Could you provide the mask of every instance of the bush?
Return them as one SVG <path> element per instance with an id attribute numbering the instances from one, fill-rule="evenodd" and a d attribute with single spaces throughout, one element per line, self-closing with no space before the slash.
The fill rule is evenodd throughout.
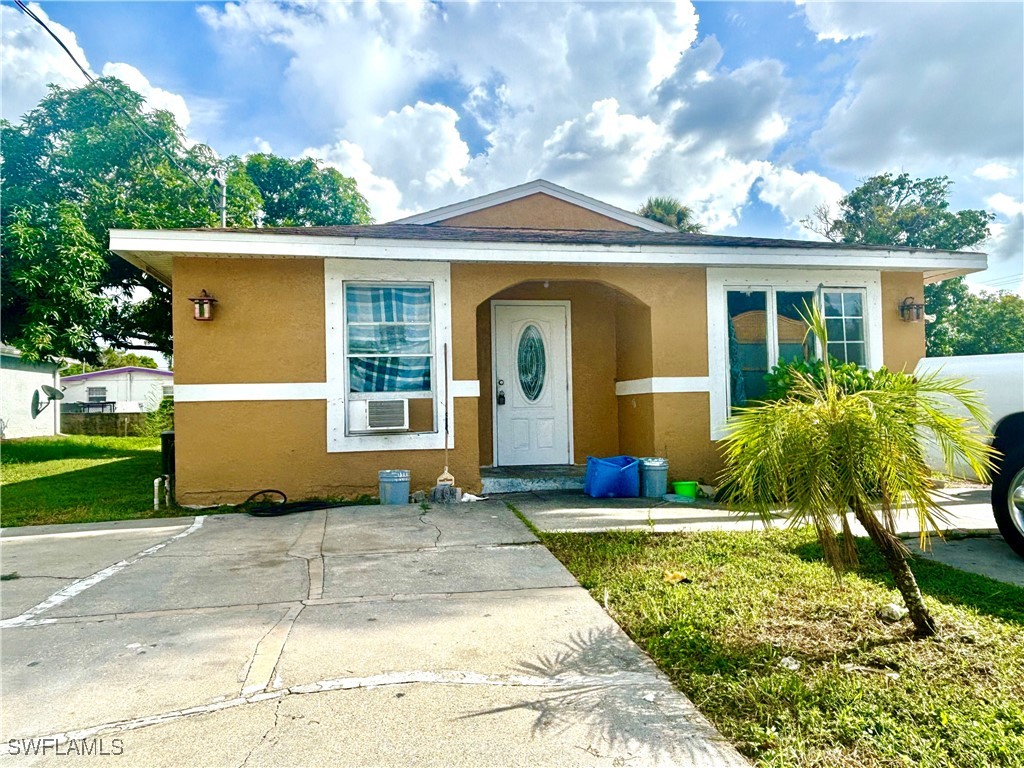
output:
<path id="1" fill-rule="evenodd" d="M 140 430 L 141 436 L 159 438 L 163 431 L 172 430 L 174 426 L 174 398 L 164 397 L 155 410 L 147 412 L 145 421 Z"/>
<path id="2" fill-rule="evenodd" d="M 767 384 L 766 400 L 779 400 L 788 396 L 795 380 L 795 372 L 811 376 L 815 383 L 821 385 L 824 381 L 824 363 L 821 359 L 808 361 L 795 357 L 792 361 L 777 363 L 764 377 Z M 884 367 L 874 373 L 853 363 L 844 363 L 830 356 L 833 380 L 845 394 L 849 394 L 874 388 L 877 381 L 888 373 Z"/>

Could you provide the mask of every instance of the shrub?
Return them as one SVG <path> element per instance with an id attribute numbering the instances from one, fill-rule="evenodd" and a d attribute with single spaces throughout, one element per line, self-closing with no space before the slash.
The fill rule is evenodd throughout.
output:
<path id="1" fill-rule="evenodd" d="M 794 373 L 808 374 L 819 387 L 825 383 L 825 368 L 824 361 L 818 359 L 809 361 L 795 357 L 792 361 L 777 363 L 764 377 L 767 384 L 766 400 L 780 400 L 791 394 L 795 381 Z M 874 373 L 853 363 L 844 363 L 830 356 L 829 361 L 834 382 L 844 394 L 849 394 L 872 389 L 881 378 L 889 375 L 884 366 Z"/>
<path id="2" fill-rule="evenodd" d="M 145 420 L 139 431 L 142 436 L 160 438 L 161 432 L 174 429 L 174 398 L 167 397 L 162 399 L 155 410 L 147 412 Z"/>

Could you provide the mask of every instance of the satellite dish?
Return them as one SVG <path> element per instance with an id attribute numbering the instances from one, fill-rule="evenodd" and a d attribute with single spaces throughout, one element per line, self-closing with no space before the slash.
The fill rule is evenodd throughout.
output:
<path id="1" fill-rule="evenodd" d="M 35 418 L 50 405 L 51 402 L 61 400 L 65 397 L 63 391 L 48 385 L 42 385 L 40 387 L 47 398 L 46 403 L 40 404 L 39 390 L 33 392 L 31 407 L 32 417 Z"/>
<path id="2" fill-rule="evenodd" d="M 48 400 L 52 401 L 57 400 L 61 400 L 65 398 L 64 392 L 49 385 L 41 385 L 41 389 L 47 396 Z"/>

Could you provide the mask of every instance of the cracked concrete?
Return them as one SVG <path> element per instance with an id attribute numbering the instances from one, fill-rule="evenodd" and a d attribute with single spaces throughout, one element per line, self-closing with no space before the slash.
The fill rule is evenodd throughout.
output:
<path id="1" fill-rule="evenodd" d="M 485 502 L 422 510 L 414 506 L 345 508 L 272 518 L 210 516 L 202 527 L 33 616 L 30 622 L 3 630 L 2 683 L 5 697 L 1 737 L 122 738 L 120 765 L 252 766 L 289 764 L 402 765 L 745 765 L 743 761 L 502 503 Z M 189 530 L 191 519 L 158 526 L 76 526 L 51 528 L 43 535 L 0 536 L 0 557 L 14 550 L 36 583 L 58 590 L 64 585 L 52 574 L 93 573 Z M 29 595 L 17 581 L 0 583 L 0 599 L 25 603 Z M 101 561 L 104 540 L 110 542 L 110 559 Z"/>

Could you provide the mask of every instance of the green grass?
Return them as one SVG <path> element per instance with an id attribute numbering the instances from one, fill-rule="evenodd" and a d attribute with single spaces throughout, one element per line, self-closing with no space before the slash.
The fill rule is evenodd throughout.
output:
<path id="1" fill-rule="evenodd" d="M 859 539 L 862 566 L 839 582 L 824 562 L 811 530 L 744 533 L 655 534 L 646 532 L 594 534 L 541 534 L 543 542 L 602 604 L 607 596 L 610 614 L 736 746 L 759 766 L 893 766 L 954 767 L 1024 766 L 1024 590 L 921 559 L 912 566 L 942 633 L 938 640 L 914 641 L 908 621 L 888 625 L 875 616 L 879 606 L 900 600 L 870 542 Z M 682 571 L 689 583 L 670 584 L 665 579 L 665 571 Z M 801 662 L 795 673 L 779 665 L 787 655 Z"/>
<path id="2" fill-rule="evenodd" d="M 161 474 L 160 442 L 158 438 L 135 438 L 81 436 L 5 441 L 0 447 L 0 521 L 6 527 L 43 524 L 89 522 L 125 519 L 176 516 L 189 513 L 177 507 L 153 512 L 153 479 Z"/>
<path id="3" fill-rule="evenodd" d="M 36 438 L 3 442 L 0 446 L 0 524 L 5 527 L 185 516 L 195 514 L 194 510 L 177 506 L 163 507 L 158 511 L 153 510 L 153 480 L 162 473 L 159 438 L 141 437 L 109 437 L 75 435 L 50 438 Z M 307 499 L 344 506 L 376 504 L 380 501 L 367 495 L 352 499 Z M 225 506 L 204 509 L 204 514 L 238 513 L 247 511 L 247 505 Z"/>

